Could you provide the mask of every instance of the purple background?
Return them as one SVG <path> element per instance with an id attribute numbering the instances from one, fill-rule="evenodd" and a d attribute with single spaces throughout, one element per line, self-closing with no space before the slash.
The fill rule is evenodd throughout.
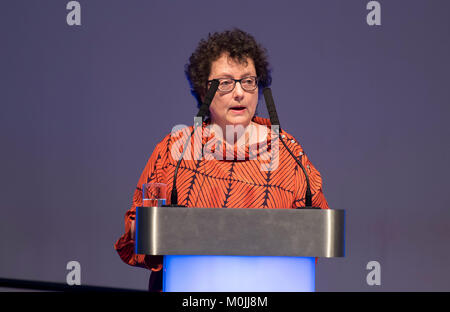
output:
<path id="1" fill-rule="evenodd" d="M 369 27 L 366 23 L 366 0 L 330 1 L 166 1 L 81 0 L 83 25 L 70 27 L 66 23 L 66 1 L 56 0 L 36 1 L 3 0 L 0 9 L 0 101 L 1 105 L 0 126 L 1 160 L 0 277 L 66 282 L 66 263 L 73 260 L 81 262 L 81 284 L 146 289 L 150 272 L 123 264 L 113 248 L 114 241 L 124 232 L 123 218 L 139 176 L 155 145 L 177 124 L 191 124 L 196 113 L 196 104 L 183 73 L 184 65 L 200 39 L 208 34 L 235 26 L 249 32 L 268 49 L 273 71 L 273 92 L 283 128 L 298 139 L 324 178 L 324 191 L 331 208 L 347 210 L 346 258 L 318 260 L 316 287 L 318 291 L 450 291 L 450 249 L 448 245 L 450 213 L 450 195 L 447 178 L 449 173 L 449 55 L 450 3 L 446 1 L 381 1 L 381 27 Z M 366 265 L 371 259 L 381 263 L 381 286 L 368 286 Z M 260 100 L 259 114 L 266 116 L 265 103 Z"/>

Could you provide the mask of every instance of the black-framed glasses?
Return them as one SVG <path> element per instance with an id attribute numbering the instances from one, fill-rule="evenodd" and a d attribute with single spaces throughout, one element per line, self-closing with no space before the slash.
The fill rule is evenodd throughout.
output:
<path id="1" fill-rule="evenodd" d="M 239 79 L 225 78 L 221 78 L 213 79 L 219 81 L 218 91 L 229 92 L 233 90 L 234 90 L 236 83 L 239 82 L 240 83 L 243 90 L 248 91 L 254 91 L 257 87 L 258 82 L 258 78 L 255 76 L 250 76 Z M 212 82 L 213 80 L 209 80 L 208 84 Z"/>

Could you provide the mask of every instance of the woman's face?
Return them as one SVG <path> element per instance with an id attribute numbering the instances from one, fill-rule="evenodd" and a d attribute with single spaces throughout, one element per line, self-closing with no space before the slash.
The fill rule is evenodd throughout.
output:
<path id="1" fill-rule="evenodd" d="M 247 91 L 243 90 L 241 84 L 236 82 L 234 89 L 228 92 L 217 91 L 210 106 L 210 111 L 211 121 L 219 126 L 224 130 L 227 125 L 240 125 L 247 127 L 250 123 L 255 113 L 258 100 L 258 88 L 252 91 Z M 211 71 L 208 80 L 223 78 L 228 78 L 239 79 L 250 76 L 256 76 L 256 72 L 253 60 L 247 57 L 246 63 L 240 63 L 228 56 L 228 54 L 222 54 L 222 56 L 211 64 Z"/>

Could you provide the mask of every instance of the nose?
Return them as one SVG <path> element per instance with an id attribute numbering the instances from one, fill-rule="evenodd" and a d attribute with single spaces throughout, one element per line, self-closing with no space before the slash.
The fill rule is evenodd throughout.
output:
<path id="1" fill-rule="evenodd" d="M 234 88 L 233 92 L 233 96 L 235 101 L 239 102 L 243 99 L 245 92 L 242 87 L 240 82 L 236 82 L 235 88 Z"/>

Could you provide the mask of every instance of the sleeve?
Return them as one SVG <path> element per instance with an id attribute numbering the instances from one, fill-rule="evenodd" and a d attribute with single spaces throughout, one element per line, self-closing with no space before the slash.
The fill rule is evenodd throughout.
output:
<path id="1" fill-rule="evenodd" d="M 160 174 L 157 173 L 161 170 L 161 153 L 162 141 L 155 149 L 147 163 L 141 175 L 133 195 L 132 206 L 125 214 L 125 232 L 117 241 L 114 246 L 119 255 L 122 260 L 129 265 L 145 268 L 154 271 L 160 271 L 162 268 L 163 256 L 154 256 L 135 254 L 135 242 L 131 237 L 130 231 L 132 222 L 135 220 L 136 208 L 142 205 L 142 185 L 145 183 L 160 182 Z"/>
<path id="2" fill-rule="evenodd" d="M 322 209 L 329 209 L 329 207 L 325 197 L 323 193 L 322 184 L 322 178 L 320 173 L 313 165 L 304 152 L 302 148 L 299 144 L 296 144 L 294 155 L 299 155 L 298 157 L 301 162 L 307 173 L 309 178 L 311 191 L 312 195 L 312 207 L 318 207 Z M 296 176 L 296 192 L 293 205 L 293 208 L 305 207 L 306 179 L 303 170 L 297 165 Z"/>

